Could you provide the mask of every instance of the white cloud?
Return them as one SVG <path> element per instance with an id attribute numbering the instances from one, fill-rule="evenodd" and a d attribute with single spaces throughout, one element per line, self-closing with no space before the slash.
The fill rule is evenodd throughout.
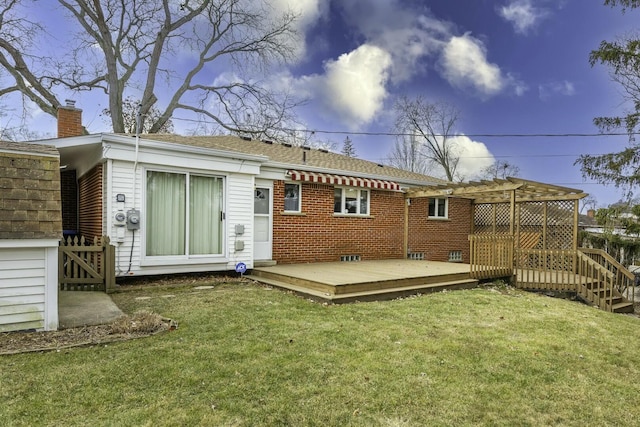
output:
<path id="1" fill-rule="evenodd" d="M 272 0 L 269 4 L 271 8 L 270 11 L 273 19 L 278 19 L 286 13 L 294 13 L 297 17 L 293 27 L 297 32 L 299 36 L 292 38 L 288 37 L 284 42 L 289 43 L 299 61 L 306 53 L 306 48 L 305 35 L 306 31 L 328 13 L 329 2 L 325 0 Z"/>
<path id="2" fill-rule="evenodd" d="M 573 83 L 565 80 L 565 81 L 540 84 L 538 88 L 539 94 L 540 99 L 545 100 L 551 97 L 556 95 L 565 96 L 572 96 L 576 94 L 576 90 Z"/>
<path id="3" fill-rule="evenodd" d="M 515 0 L 507 5 L 500 7 L 497 11 L 500 16 L 513 25 L 515 32 L 521 34 L 525 34 L 535 27 L 535 25 L 547 14 L 544 10 L 534 7 L 531 0 Z"/>
<path id="4" fill-rule="evenodd" d="M 426 7 L 422 10 L 418 7 L 408 8 L 398 0 L 343 0 L 337 2 L 341 8 L 345 21 L 350 23 L 359 36 L 364 36 L 366 43 L 378 46 L 391 54 L 392 64 L 390 71 L 390 81 L 394 83 L 405 81 L 418 74 L 424 72 L 426 65 L 420 61 L 440 51 L 444 41 L 451 36 L 453 30 L 452 24 L 432 17 Z"/>
<path id="5" fill-rule="evenodd" d="M 488 62 L 486 49 L 483 42 L 467 33 L 462 36 L 451 38 L 443 50 L 440 63 L 443 75 L 452 85 L 462 89 L 470 87 L 474 89 L 482 95 L 491 96 L 500 92 L 508 85 L 508 79 L 504 77 L 499 67 L 495 64 Z"/>
<path id="6" fill-rule="evenodd" d="M 464 135 L 459 135 L 449 139 L 449 143 L 454 143 L 456 147 L 456 153 L 460 158 L 458 163 L 457 172 L 458 177 L 467 180 L 478 178 L 486 167 L 490 166 L 494 163 L 495 159 L 485 144 L 479 141 L 475 141 Z"/>
<path id="7" fill-rule="evenodd" d="M 342 55 L 336 60 L 332 60 L 325 63 L 325 73 L 321 75 L 306 76 L 296 82 L 296 90 L 321 100 L 326 111 L 337 115 L 343 123 L 353 129 L 372 120 L 382 107 L 387 94 L 386 85 L 391 64 L 391 57 L 386 51 L 376 46 L 364 44 L 353 51 Z"/>

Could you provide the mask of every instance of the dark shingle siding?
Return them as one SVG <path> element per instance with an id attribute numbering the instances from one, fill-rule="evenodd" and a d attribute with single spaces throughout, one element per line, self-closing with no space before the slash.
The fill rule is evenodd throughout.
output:
<path id="1" fill-rule="evenodd" d="M 53 147 L 40 145 L 0 142 L 0 239 L 39 239 L 60 238 L 62 233 L 60 190 L 59 159 L 57 150 Z"/>

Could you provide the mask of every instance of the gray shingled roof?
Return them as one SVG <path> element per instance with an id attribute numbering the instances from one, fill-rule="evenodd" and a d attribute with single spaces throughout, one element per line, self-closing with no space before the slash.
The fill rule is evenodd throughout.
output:
<path id="1" fill-rule="evenodd" d="M 19 142 L 0 141 L 0 150 L 7 151 L 17 151 L 26 153 L 30 153 L 46 155 L 59 156 L 59 152 L 54 146 L 50 145 L 39 144 Z"/>
<path id="2" fill-rule="evenodd" d="M 184 136 L 168 134 L 152 134 L 141 137 L 147 140 L 166 142 L 242 153 L 246 154 L 266 156 L 270 159 L 270 163 L 282 164 L 291 169 L 297 169 L 305 171 L 313 171 L 324 170 L 341 171 L 343 174 L 357 176 L 361 175 L 374 176 L 378 178 L 425 185 L 446 183 L 446 181 L 433 177 L 395 168 L 369 161 L 350 157 L 324 150 L 314 149 L 273 142 L 269 143 L 258 140 L 248 140 L 235 136 Z"/>

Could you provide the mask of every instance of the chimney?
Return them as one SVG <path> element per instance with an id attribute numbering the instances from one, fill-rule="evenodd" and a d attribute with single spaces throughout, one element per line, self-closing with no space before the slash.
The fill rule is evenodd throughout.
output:
<path id="1" fill-rule="evenodd" d="M 82 110 L 75 108 L 75 101 L 66 99 L 66 106 L 59 106 L 57 115 L 58 129 L 58 138 L 70 137 L 75 136 L 80 136 L 84 134 L 82 123 Z"/>
<path id="2" fill-rule="evenodd" d="M 590 218 L 594 218 L 595 216 L 595 211 L 594 209 L 591 209 L 587 210 L 587 216 Z"/>

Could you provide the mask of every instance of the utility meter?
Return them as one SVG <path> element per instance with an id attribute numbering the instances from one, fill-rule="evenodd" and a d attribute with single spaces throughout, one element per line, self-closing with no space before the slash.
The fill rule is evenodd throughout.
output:
<path id="1" fill-rule="evenodd" d="M 140 227 L 140 212 L 136 209 L 129 209 L 131 210 L 127 211 L 127 216 L 126 221 L 128 231 L 129 230 L 138 230 Z"/>
<path id="2" fill-rule="evenodd" d="M 117 211 L 114 215 L 114 225 L 117 227 L 124 227 L 126 224 L 126 218 L 127 220 L 125 213 L 122 211 Z"/>

